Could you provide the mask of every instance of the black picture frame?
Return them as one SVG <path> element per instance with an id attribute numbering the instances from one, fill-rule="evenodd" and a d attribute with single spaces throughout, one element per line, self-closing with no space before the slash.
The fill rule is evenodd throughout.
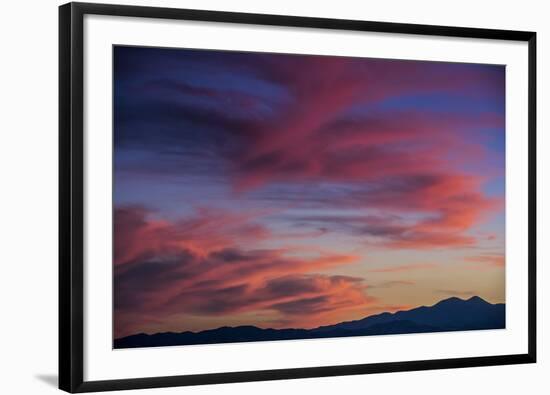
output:
<path id="1" fill-rule="evenodd" d="M 536 361 L 536 32 L 484 29 L 348 20 L 165 8 L 82 3 L 69 3 L 59 7 L 59 388 L 70 393 L 209 384 L 377 373 L 531 363 Z M 522 354 L 365 364 L 219 373 L 93 381 L 84 381 L 83 320 L 83 292 L 84 278 L 83 265 L 84 235 L 83 200 L 84 171 L 83 164 L 84 141 L 83 134 L 83 18 L 87 14 L 233 23 L 375 32 L 519 41 L 528 42 L 528 206 L 528 229 L 529 233 L 528 252 L 528 353 Z"/>

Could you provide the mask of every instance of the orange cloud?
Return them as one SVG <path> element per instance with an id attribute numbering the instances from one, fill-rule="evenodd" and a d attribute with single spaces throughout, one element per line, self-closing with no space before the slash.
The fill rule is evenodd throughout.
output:
<path id="1" fill-rule="evenodd" d="M 369 272 L 378 273 L 399 272 L 417 270 L 437 268 L 437 265 L 432 263 L 419 263 L 417 264 L 410 264 L 406 265 L 394 266 L 385 267 L 374 269 L 369 270 Z"/>
<path id="2" fill-rule="evenodd" d="M 484 255 L 481 255 L 465 257 L 464 261 L 479 264 L 473 267 L 479 268 L 482 267 L 494 267 L 501 268 L 505 266 L 505 259 L 504 255 L 500 254 L 488 254 Z"/>

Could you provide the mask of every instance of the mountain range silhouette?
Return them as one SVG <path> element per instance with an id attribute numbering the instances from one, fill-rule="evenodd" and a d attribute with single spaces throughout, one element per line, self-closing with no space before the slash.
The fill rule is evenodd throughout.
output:
<path id="1" fill-rule="evenodd" d="M 183 345 L 246 342 L 257 341 L 290 340 L 338 337 L 382 335 L 472 330 L 499 329 L 505 328 L 505 304 L 491 304 L 478 296 L 474 296 L 466 300 L 455 297 L 445 299 L 432 306 L 422 306 L 410 310 L 391 313 L 387 312 L 369 316 L 359 320 L 343 322 L 311 329 L 275 329 L 271 328 L 265 329 L 253 326 L 224 327 L 196 332 L 167 332 L 152 334 L 141 333 L 120 338 L 114 340 L 114 349 L 127 348 L 171 346 Z"/>

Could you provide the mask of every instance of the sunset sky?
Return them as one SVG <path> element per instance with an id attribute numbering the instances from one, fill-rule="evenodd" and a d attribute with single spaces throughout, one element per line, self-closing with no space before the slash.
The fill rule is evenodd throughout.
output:
<path id="1" fill-rule="evenodd" d="M 505 301 L 504 266 L 505 66 L 299 55 L 127 47 L 114 47 L 114 336 L 171 331 L 197 331 L 225 326 L 252 325 L 267 328 L 310 328 L 433 303 L 451 296 L 466 298 L 476 294 L 493 303 Z"/>

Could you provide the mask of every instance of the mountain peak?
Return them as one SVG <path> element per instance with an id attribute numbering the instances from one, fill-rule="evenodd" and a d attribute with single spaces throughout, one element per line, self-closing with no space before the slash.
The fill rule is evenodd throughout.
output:
<path id="1" fill-rule="evenodd" d="M 482 298 L 476 295 L 477 296 L 473 296 L 466 301 L 469 302 L 473 302 L 478 303 L 489 304 L 489 302 L 488 302 Z"/>
<path id="2" fill-rule="evenodd" d="M 444 299 L 436 303 L 434 306 L 438 306 L 451 304 L 455 304 L 467 302 L 465 300 L 457 297 L 449 297 L 451 298 Z"/>
<path id="3" fill-rule="evenodd" d="M 433 306 L 459 305 L 462 304 L 466 304 L 473 305 L 471 304 L 482 305 L 489 305 L 490 303 L 486 301 L 482 298 L 476 295 L 474 296 L 473 296 L 468 299 L 462 299 L 458 297 L 451 297 L 440 301 Z"/>
<path id="4" fill-rule="evenodd" d="M 477 296 L 473 296 L 466 300 L 456 297 L 445 299 L 432 306 L 422 306 L 409 310 L 392 313 L 386 312 L 366 317 L 360 320 L 343 322 L 336 324 L 312 329 L 288 328 L 281 329 L 261 328 L 249 325 L 233 327 L 228 326 L 196 332 L 144 334 L 132 335 L 114 340 L 114 348 L 152 347 L 163 346 L 225 343 L 322 338 L 356 336 L 384 335 L 406 333 L 418 333 L 469 330 L 500 329 L 505 328 L 505 304 L 492 304 Z"/>

